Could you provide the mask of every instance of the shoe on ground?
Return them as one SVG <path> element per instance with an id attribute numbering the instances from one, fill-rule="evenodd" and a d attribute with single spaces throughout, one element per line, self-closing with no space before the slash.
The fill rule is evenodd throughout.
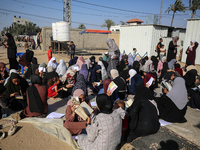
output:
<path id="1" fill-rule="evenodd" d="M 10 136 L 14 134 L 17 128 L 17 126 L 15 125 L 13 126 L 9 129 L 8 134 Z"/>
<path id="2" fill-rule="evenodd" d="M 5 132 L 1 131 L 0 132 L 0 140 L 4 139 L 5 137 Z"/>

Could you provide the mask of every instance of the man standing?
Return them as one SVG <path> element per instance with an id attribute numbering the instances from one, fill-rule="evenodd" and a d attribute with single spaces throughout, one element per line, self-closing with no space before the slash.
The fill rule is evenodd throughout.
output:
<path id="1" fill-rule="evenodd" d="M 163 40 L 162 38 L 158 39 L 160 40 L 156 47 L 156 50 L 155 50 L 158 54 L 157 53 L 157 58 L 158 56 L 160 60 L 160 50 Z"/>

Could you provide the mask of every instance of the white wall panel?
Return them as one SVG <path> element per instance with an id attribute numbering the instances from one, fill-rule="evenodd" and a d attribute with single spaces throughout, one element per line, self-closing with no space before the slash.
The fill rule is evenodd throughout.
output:
<path id="1" fill-rule="evenodd" d="M 186 62 L 186 58 L 187 56 L 185 52 L 190 44 L 191 39 L 192 40 L 196 40 L 199 44 L 200 42 L 200 19 L 198 20 L 194 19 L 196 20 L 188 20 L 187 25 L 185 38 L 184 42 L 183 51 L 182 62 Z M 199 45 L 196 51 L 196 59 L 195 64 L 199 64 L 200 66 L 200 47 Z"/>

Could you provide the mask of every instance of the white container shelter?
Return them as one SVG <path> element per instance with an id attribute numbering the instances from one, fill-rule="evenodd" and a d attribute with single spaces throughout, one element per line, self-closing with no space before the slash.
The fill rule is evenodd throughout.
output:
<path id="1" fill-rule="evenodd" d="M 181 41 L 183 41 L 185 38 L 185 28 L 176 28 L 167 26 L 157 25 L 149 24 L 151 25 L 147 25 L 143 24 L 145 25 L 134 25 L 132 26 L 128 25 L 122 26 L 120 28 L 120 37 L 119 48 L 122 53 L 125 49 L 126 54 L 132 53 L 133 52 L 133 48 L 136 48 L 138 53 L 142 56 L 147 52 L 148 54 L 148 56 L 157 55 L 156 51 L 155 53 L 156 46 L 158 43 L 160 38 L 163 38 L 163 43 L 166 50 L 168 50 L 168 47 L 169 43 L 172 39 L 172 37 L 179 36 L 178 46 L 179 45 L 181 46 L 178 48 L 178 52 L 182 47 L 183 45 Z"/>

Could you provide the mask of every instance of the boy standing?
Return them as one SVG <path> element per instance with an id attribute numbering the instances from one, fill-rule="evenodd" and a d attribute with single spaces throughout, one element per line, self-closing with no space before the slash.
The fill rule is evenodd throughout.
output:
<path id="1" fill-rule="evenodd" d="M 50 61 L 52 57 L 52 46 L 49 46 L 48 55 L 48 61 Z"/>
<path id="2" fill-rule="evenodd" d="M 75 54 L 75 47 L 77 46 L 75 46 L 73 41 L 71 41 L 69 46 L 68 46 L 71 51 L 71 59 L 73 59 Z"/>
<path id="3" fill-rule="evenodd" d="M 135 48 L 133 48 L 133 59 L 134 61 L 136 56 L 137 50 L 136 48 Z"/>

